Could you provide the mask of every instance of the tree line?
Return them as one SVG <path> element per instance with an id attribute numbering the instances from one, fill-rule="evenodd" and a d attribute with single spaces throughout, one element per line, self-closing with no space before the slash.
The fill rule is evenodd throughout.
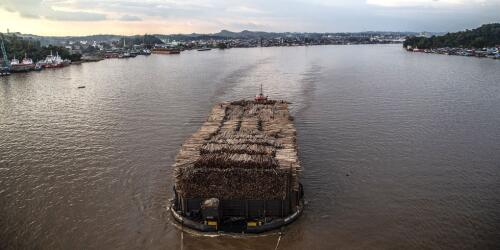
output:
<path id="1" fill-rule="evenodd" d="M 134 45 L 143 45 L 147 48 L 151 48 L 156 44 L 163 44 L 163 42 L 158 38 L 156 36 L 145 34 L 144 36 L 124 37 L 119 40 L 115 45 L 122 48 L 124 47 L 127 48 L 131 47 Z"/>
<path id="2" fill-rule="evenodd" d="M 57 52 L 61 58 L 65 59 L 69 59 L 73 61 L 81 60 L 81 55 L 77 54 L 70 54 L 69 50 L 61 46 L 56 46 L 52 45 L 46 46 L 41 46 L 40 41 L 31 39 L 24 39 L 15 35 L 5 35 L 1 34 L 0 36 L 2 40 L 3 39 L 6 51 L 7 57 L 11 60 L 14 58 L 21 60 L 26 56 L 36 62 L 43 59 L 52 52 L 54 56 Z"/>
<path id="3" fill-rule="evenodd" d="M 494 23 L 492 24 L 487 24 L 475 29 L 452 33 L 448 33 L 442 36 L 422 37 L 411 36 L 407 38 L 403 44 L 404 47 L 410 46 L 422 49 L 441 48 L 448 47 L 475 48 L 494 47 L 500 44 L 500 23 Z"/>

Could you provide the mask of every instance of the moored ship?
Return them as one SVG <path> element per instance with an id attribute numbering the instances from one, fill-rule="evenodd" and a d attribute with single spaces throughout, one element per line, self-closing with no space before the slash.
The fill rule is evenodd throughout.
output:
<path id="1" fill-rule="evenodd" d="M 52 53 L 52 51 L 51 50 L 51 54 L 46 57 L 45 60 L 42 61 L 41 64 L 43 68 L 58 68 L 63 67 L 69 65 L 68 61 L 63 60 L 58 54 L 57 51 L 55 57 Z"/>
<path id="2" fill-rule="evenodd" d="M 174 166 L 174 175 L 175 181 L 174 190 L 175 196 L 171 205 L 171 212 L 176 221 L 189 228 L 205 232 L 214 232 L 259 233 L 279 228 L 290 223 L 299 217 L 304 207 L 302 186 L 299 181 L 300 165 L 297 153 L 296 133 L 286 101 L 269 100 L 261 92 L 255 99 L 220 103 L 214 106 L 206 122 L 182 145 Z"/>
<path id="3" fill-rule="evenodd" d="M 156 54 L 180 54 L 181 51 L 179 49 L 169 48 L 162 48 L 158 47 L 160 48 L 153 48 L 151 51 L 151 53 Z"/>
<path id="4" fill-rule="evenodd" d="M 83 55 L 81 58 L 82 61 L 87 62 L 95 62 L 103 60 L 103 57 L 99 55 L 95 54 L 91 55 L 86 54 L 88 55 Z"/>
<path id="5" fill-rule="evenodd" d="M 27 72 L 35 69 L 35 64 L 34 64 L 32 59 L 29 58 L 28 59 L 26 55 L 25 56 L 21 62 L 18 59 L 14 58 L 12 59 L 10 63 L 11 65 L 10 70 L 12 73 L 23 72 Z"/>

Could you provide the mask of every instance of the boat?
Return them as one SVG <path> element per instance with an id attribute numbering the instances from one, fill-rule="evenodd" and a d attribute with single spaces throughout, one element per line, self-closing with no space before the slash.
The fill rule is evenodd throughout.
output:
<path id="1" fill-rule="evenodd" d="M 107 51 L 104 53 L 104 57 L 107 58 L 118 58 L 120 57 L 120 53 L 119 53 L 116 51 Z"/>
<path id="2" fill-rule="evenodd" d="M 207 51 L 211 50 L 211 48 L 203 47 L 205 48 L 201 48 L 196 51 Z"/>
<path id="3" fill-rule="evenodd" d="M 0 76 L 6 76 L 10 75 L 10 69 L 8 67 L 4 67 L 0 66 Z"/>
<path id="4" fill-rule="evenodd" d="M 10 70 L 12 73 L 23 72 L 27 72 L 35 69 L 35 64 L 34 64 L 32 59 L 28 58 L 26 54 L 25 55 L 25 56 L 21 62 L 17 59 L 15 57 L 11 60 L 10 64 L 11 64 Z"/>
<path id="5" fill-rule="evenodd" d="M 118 58 L 130 58 L 131 56 L 129 52 L 124 52 L 120 54 L 119 54 Z"/>
<path id="6" fill-rule="evenodd" d="M 147 49 L 143 49 L 139 51 L 139 54 L 142 55 L 151 55 L 151 50 Z"/>
<path id="7" fill-rule="evenodd" d="M 64 59 L 63 62 L 63 66 L 69 66 L 71 64 L 71 60 L 67 59 Z"/>
<path id="8" fill-rule="evenodd" d="M 262 83 L 260 86 L 260 90 L 259 94 L 256 95 L 254 99 L 258 102 L 259 101 L 266 101 L 268 97 L 263 94 Z"/>
<path id="9" fill-rule="evenodd" d="M 65 62 L 58 54 L 58 52 L 57 51 L 55 56 L 54 56 L 51 51 L 50 55 L 48 55 L 42 63 L 42 67 L 45 68 L 58 68 L 62 67 L 67 66 Z"/>
<path id="10" fill-rule="evenodd" d="M 36 71 L 40 71 L 44 68 L 43 67 L 41 63 L 36 63 L 35 66 L 34 70 Z"/>
<path id="11" fill-rule="evenodd" d="M 130 53 L 131 57 L 137 57 L 135 56 L 139 55 L 140 51 L 133 49 L 135 50 L 131 50 Z"/>
<path id="12" fill-rule="evenodd" d="M 216 233 L 260 233 L 280 228 L 291 223 L 301 215 L 304 209 L 303 190 L 299 180 L 301 169 L 297 153 L 296 130 L 293 124 L 293 119 L 288 110 L 288 102 L 281 100 L 270 100 L 261 92 L 252 100 L 243 100 L 222 102 L 215 105 L 204 124 L 181 147 L 173 166 L 175 183 L 173 188 L 174 196 L 170 205 L 170 212 L 176 222 L 187 228 L 198 231 Z"/>
<path id="13" fill-rule="evenodd" d="M 81 60 L 85 62 L 94 62 L 103 60 L 103 58 L 99 55 L 86 55 L 88 54 L 81 56 Z"/>
<path id="14" fill-rule="evenodd" d="M 163 48 L 157 47 L 159 48 L 153 48 L 151 51 L 151 53 L 156 54 L 180 54 L 181 51 L 179 49 L 169 48 Z"/>

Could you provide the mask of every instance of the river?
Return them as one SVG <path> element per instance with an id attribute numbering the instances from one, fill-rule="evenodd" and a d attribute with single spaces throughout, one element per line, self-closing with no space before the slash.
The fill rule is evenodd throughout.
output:
<path id="1" fill-rule="evenodd" d="M 0 77 L 0 249 L 426 249 L 500 249 L 500 60 L 485 59 L 406 52 L 398 45 L 354 45 L 236 49 L 183 52 L 179 55 L 155 55 L 124 59 L 112 59 L 57 69 Z M 173 223 L 165 206 L 172 195 L 172 163 L 181 143 L 202 124 L 213 104 L 219 101 L 253 97 L 261 83 L 269 98 L 289 100 L 298 132 L 299 153 L 304 171 L 302 177 L 307 205 L 303 217 L 280 232 L 256 237 L 209 237 L 181 232 Z"/>

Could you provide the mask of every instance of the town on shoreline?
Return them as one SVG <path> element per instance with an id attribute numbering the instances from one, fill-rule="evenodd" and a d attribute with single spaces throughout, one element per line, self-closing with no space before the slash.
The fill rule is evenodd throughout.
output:
<path id="1" fill-rule="evenodd" d="M 208 51 L 214 49 L 297 46 L 330 45 L 385 44 L 402 44 L 406 50 L 416 52 L 493 58 L 500 59 L 500 36 L 498 32 L 500 24 L 486 24 L 476 29 L 461 32 L 444 34 L 434 33 L 395 32 L 322 33 L 276 33 L 247 31 L 233 32 L 225 30 L 212 34 L 143 35 L 127 36 L 105 35 L 54 37 L 46 37 L 27 34 L 13 33 L 0 34 L 0 41 L 2 57 L 0 57 L 0 75 L 50 68 L 59 68 L 84 62 L 98 61 L 109 58 L 129 58 L 139 55 L 162 54 L 179 54 L 183 51 L 188 50 Z"/>
<path id="2" fill-rule="evenodd" d="M 2 55 L 3 55 L 0 71 L 0 75 L 50 68 L 59 68 L 84 62 L 98 61 L 109 58 L 129 58 L 139 55 L 162 54 L 179 54 L 183 51 L 188 50 L 206 51 L 214 49 L 291 46 L 334 45 L 369 44 L 389 44 L 402 43 L 406 36 L 414 33 L 386 32 L 334 33 L 275 33 L 244 31 L 240 32 L 232 32 L 224 30 L 218 33 L 212 34 L 168 35 L 120 36 L 112 35 L 99 35 L 80 37 L 46 37 L 17 33 L 1 34 Z"/>
<path id="3" fill-rule="evenodd" d="M 440 36 L 410 36 L 405 39 L 403 46 L 407 51 L 451 55 L 485 57 L 495 59 L 500 59 L 500 23 L 492 23 L 483 25 L 475 29 L 451 33 Z"/>

